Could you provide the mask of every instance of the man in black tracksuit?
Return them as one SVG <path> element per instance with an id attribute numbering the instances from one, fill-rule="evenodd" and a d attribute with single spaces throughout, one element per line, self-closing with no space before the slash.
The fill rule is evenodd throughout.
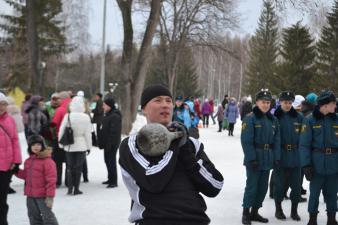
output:
<path id="1" fill-rule="evenodd" d="M 104 100 L 103 107 L 105 114 L 103 118 L 102 123 L 98 130 L 98 140 L 99 148 L 104 149 L 104 160 L 107 168 L 108 174 L 108 180 L 103 182 L 102 184 L 108 184 L 107 188 L 112 188 L 117 187 L 117 176 L 116 159 L 116 155 L 121 139 L 121 128 L 122 130 L 121 121 L 121 115 L 119 110 L 115 106 L 115 102 L 110 96 Z"/>
<path id="2" fill-rule="evenodd" d="M 141 225 L 206 225 L 211 222 L 205 212 L 207 208 L 206 204 L 200 192 L 209 197 L 215 197 L 220 191 L 223 185 L 223 177 L 208 158 L 204 151 L 203 144 L 196 139 L 190 137 L 181 147 L 177 147 L 176 140 L 172 142 L 172 144 L 166 152 L 161 155 L 151 157 L 144 154 L 140 151 L 136 143 L 137 135 L 132 135 L 123 140 L 120 146 L 120 157 L 119 161 L 123 179 L 129 191 L 132 202 L 131 213 L 129 218 L 129 222 Z M 147 123 L 159 123 L 166 126 L 171 122 L 173 107 L 172 97 L 170 92 L 166 87 L 159 85 L 152 85 L 145 89 L 142 94 L 141 101 L 142 110 L 147 119 Z M 178 131 L 184 129 L 184 127 L 178 127 Z"/>

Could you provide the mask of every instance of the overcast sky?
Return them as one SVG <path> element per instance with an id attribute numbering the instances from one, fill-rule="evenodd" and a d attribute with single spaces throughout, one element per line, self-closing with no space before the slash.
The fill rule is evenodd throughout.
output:
<path id="1" fill-rule="evenodd" d="M 241 35 L 248 34 L 253 34 L 257 26 L 258 19 L 260 15 L 262 4 L 262 0 L 238 0 L 238 6 L 237 10 L 241 15 L 241 25 L 239 29 L 233 32 Z M 107 0 L 107 16 L 106 39 L 106 43 L 110 45 L 113 49 L 117 48 L 121 48 L 122 44 L 123 36 L 123 29 L 121 17 L 116 1 L 112 0 Z M 103 6 L 103 0 L 89 0 L 90 4 L 89 20 L 90 22 L 89 31 L 91 38 L 92 48 L 96 50 L 100 49 L 102 37 L 102 28 Z M 286 26 L 296 22 L 297 21 L 302 19 L 301 11 L 300 13 L 291 9 L 283 19 L 283 26 Z M 0 13 L 10 12 L 13 10 L 6 4 L 0 0 Z M 144 26 L 139 26 L 139 29 L 144 29 Z M 135 20 L 134 23 L 138 23 Z M 329 1 L 334 1 L 332 0 L 326 0 Z"/>

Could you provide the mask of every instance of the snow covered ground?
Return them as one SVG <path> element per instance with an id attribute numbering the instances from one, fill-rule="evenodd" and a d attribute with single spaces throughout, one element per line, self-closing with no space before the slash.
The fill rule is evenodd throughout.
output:
<path id="1" fill-rule="evenodd" d="M 129 224 L 127 219 L 129 214 L 130 202 L 129 196 L 119 173 L 119 187 L 112 189 L 108 189 L 100 183 L 106 179 L 106 170 L 103 158 L 103 152 L 97 148 L 93 148 L 88 158 L 89 176 L 90 183 L 82 183 L 80 188 L 85 194 L 78 196 L 70 196 L 66 195 L 66 187 L 63 186 L 58 189 L 53 208 L 60 225 L 125 225 Z M 216 125 L 212 125 L 207 129 L 200 129 L 201 140 L 205 146 L 205 150 L 211 159 L 224 176 L 225 181 L 223 189 L 217 197 L 210 199 L 205 197 L 208 207 L 207 213 L 211 219 L 211 225 L 237 225 L 241 224 L 242 202 L 243 193 L 245 182 L 245 170 L 242 164 L 243 155 L 240 143 L 240 122 L 238 122 L 235 128 L 234 137 L 228 137 L 226 132 L 218 133 Z M 10 195 L 8 201 L 10 209 L 8 217 L 10 225 L 25 225 L 29 224 L 26 209 L 25 197 L 23 194 L 23 181 L 13 177 L 12 187 L 18 192 L 16 194 Z M 287 221 L 278 221 L 274 216 L 274 202 L 267 196 L 262 209 L 260 211 L 262 215 L 268 217 L 271 224 L 282 224 L 287 225 L 302 224 L 306 224 L 308 219 L 307 208 L 307 203 L 300 203 L 299 212 L 302 219 L 300 222 L 294 222 L 289 218 L 291 201 L 283 201 L 284 211 L 287 217 Z M 321 196 L 320 205 L 319 224 L 326 224 L 325 206 Z M 142 117 L 138 117 L 138 121 L 135 124 L 135 129 L 142 126 L 145 121 Z M 23 149 L 23 158 L 27 159 L 26 146 Z M 308 182 L 304 185 L 308 190 Z"/>

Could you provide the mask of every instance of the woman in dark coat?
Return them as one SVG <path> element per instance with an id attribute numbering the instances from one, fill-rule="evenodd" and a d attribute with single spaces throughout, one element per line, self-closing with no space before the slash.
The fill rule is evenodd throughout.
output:
<path id="1" fill-rule="evenodd" d="M 117 187 L 117 176 L 116 159 L 116 155 L 119 145 L 121 141 L 121 131 L 122 127 L 121 122 L 121 114 L 119 110 L 115 106 L 115 102 L 111 97 L 104 99 L 103 107 L 105 114 L 103 118 L 102 123 L 98 131 L 98 141 L 100 149 L 104 149 L 104 158 L 106 165 L 108 173 L 108 180 L 102 183 L 108 185 L 107 188 L 112 188 Z"/>

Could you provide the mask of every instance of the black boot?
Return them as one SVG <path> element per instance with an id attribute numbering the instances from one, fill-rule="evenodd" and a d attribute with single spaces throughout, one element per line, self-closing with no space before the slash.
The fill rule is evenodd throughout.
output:
<path id="1" fill-rule="evenodd" d="M 310 213 L 309 221 L 307 225 L 318 225 L 317 222 L 317 213 Z"/>
<path id="2" fill-rule="evenodd" d="M 328 220 L 327 221 L 327 225 L 338 225 L 337 221 L 336 220 L 336 213 L 328 212 L 327 215 Z"/>
<path id="3" fill-rule="evenodd" d="M 299 215 L 298 214 L 298 205 L 299 204 L 295 203 L 296 204 L 292 203 L 291 212 L 291 218 L 296 221 L 300 221 L 301 219 Z"/>
<path id="4" fill-rule="evenodd" d="M 73 174 L 71 169 L 69 168 L 67 168 L 66 173 L 66 178 L 68 186 L 67 186 L 68 188 L 67 195 L 72 195 L 73 193 Z"/>
<path id="5" fill-rule="evenodd" d="M 243 208 L 242 220 L 242 224 L 245 225 L 251 225 L 250 212 L 249 208 Z"/>
<path id="6" fill-rule="evenodd" d="M 268 219 L 263 217 L 258 213 L 258 209 L 256 208 L 252 208 L 250 217 L 251 221 L 255 221 L 264 223 L 268 223 Z"/>
<path id="7" fill-rule="evenodd" d="M 84 194 L 83 193 L 83 192 L 79 190 L 80 183 L 81 179 L 81 167 L 80 169 L 76 169 L 75 173 L 74 184 L 75 189 L 74 190 L 74 195 Z"/>
<path id="8" fill-rule="evenodd" d="M 280 220 L 285 220 L 286 218 L 286 217 L 283 211 L 281 204 L 281 202 L 275 202 L 276 211 L 275 212 L 275 217 Z"/>

